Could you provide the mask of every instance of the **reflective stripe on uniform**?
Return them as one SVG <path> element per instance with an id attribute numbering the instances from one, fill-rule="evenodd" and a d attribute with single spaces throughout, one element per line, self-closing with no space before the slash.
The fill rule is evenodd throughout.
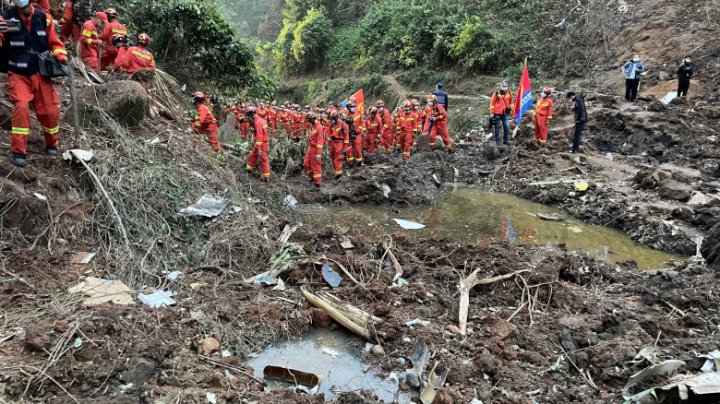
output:
<path id="1" fill-rule="evenodd" d="M 90 38 L 96 33 L 95 31 L 83 30 L 82 31 L 82 35 L 88 38 Z"/>
<path id="2" fill-rule="evenodd" d="M 16 127 L 12 127 L 12 134 L 15 135 L 22 135 L 26 136 L 30 134 L 30 128 L 24 128 Z"/>
<path id="3" fill-rule="evenodd" d="M 141 52 L 132 50 L 132 54 L 147 60 L 151 60 L 152 58 L 152 57 Z"/>
<path id="4" fill-rule="evenodd" d="M 114 34 L 118 34 L 125 35 L 127 34 L 127 30 L 117 29 L 113 29 L 110 31 Z"/>
<path id="5" fill-rule="evenodd" d="M 61 54 L 67 55 L 67 51 L 65 49 L 61 48 L 58 48 L 52 51 L 52 52 L 54 55 Z"/>
<path id="6" fill-rule="evenodd" d="M 49 128 L 43 126 L 42 129 L 44 133 L 51 134 L 51 135 L 56 134 L 59 132 L 59 127 Z"/>

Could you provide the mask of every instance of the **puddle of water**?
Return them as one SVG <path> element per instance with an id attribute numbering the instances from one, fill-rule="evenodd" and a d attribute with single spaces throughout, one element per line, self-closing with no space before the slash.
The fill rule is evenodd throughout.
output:
<path id="1" fill-rule="evenodd" d="M 333 220 L 345 223 L 352 219 L 361 227 L 373 221 L 385 227 L 388 232 L 404 232 L 392 219 L 397 218 L 418 222 L 425 225 L 425 229 L 406 232 L 421 238 L 447 238 L 460 242 L 487 244 L 492 240 L 515 240 L 526 243 L 551 244 L 565 244 L 569 250 L 578 250 L 615 262 L 634 260 L 640 269 L 660 269 L 668 267 L 667 262 L 684 258 L 641 246 L 623 233 L 606 227 L 589 225 L 570 217 L 560 222 L 537 219 L 536 214 L 554 214 L 566 217 L 561 211 L 507 194 L 485 192 L 471 187 L 455 187 L 447 186 L 442 189 L 438 198 L 432 206 L 416 206 L 404 208 L 391 208 L 380 206 L 330 207 L 315 207 L 303 210 L 312 216 L 312 220 L 322 224 L 330 224 Z"/>
<path id="2" fill-rule="evenodd" d="M 357 350 L 364 345 L 363 341 L 356 337 L 342 332 L 319 329 L 315 329 L 299 339 L 290 340 L 271 346 L 262 352 L 258 357 L 250 359 L 246 364 L 254 369 L 256 377 L 263 378 L 263 368 L 269 365 L 284 367 L 296 370 L 322 375 L 323 379 L 319 387 L 318 393 L 325 393 L 325 400 L 332 400 L 336 395 L 330 390 L 334 386 L 340 391 L 358 391 L 364 389 L 371 389 L 378 398 L 387 402 L 392 402 L 398 385 L 395 381 L 383 378 L 373 370 L 363 373 L 364 364 L 358 356 Z M 288 383 L 272 380 L 266 380 L 271 388 L 279 386 L 290 387 Z M 408 396 L 400 393 L 400 403 L 409 402 Z"/>

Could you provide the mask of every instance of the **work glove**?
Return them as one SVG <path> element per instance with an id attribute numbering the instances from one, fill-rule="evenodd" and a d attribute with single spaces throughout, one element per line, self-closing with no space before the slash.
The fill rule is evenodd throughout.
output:
<path id="1" fill-rule="evenodd" d="M 68 63 L 68 59 L 66 54 L 62 54 L 60 53 L 55 55 L 56 60 L 60 63 L 65 65 L 66 64 Z"/>

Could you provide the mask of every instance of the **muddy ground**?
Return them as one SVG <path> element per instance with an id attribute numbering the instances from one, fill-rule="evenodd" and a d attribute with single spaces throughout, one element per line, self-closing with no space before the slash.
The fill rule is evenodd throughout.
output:
<path id="1" fill-rule="evenodd" d="M 368 156 L 367 164 L 334 183 L 328 161 L 323 188 L 315 191 L 297 166 L 273 166 L 277 175 L 269 186 L 243 172 L 241 156 L 218 160 L 203 141 L 189 136 L 185 122 L 172 121 L 160 105 L 149 106 L 153 117 L 129 132 L 101 112 L 88 121 L 85 136 L 64 135 L 63 148 L 78 147 L 95 150 L 94 179 L 83 166 L 43 156 L 39 138 L 31 139 L 31 167 L 20 171 L 0 158 L 0 397 L 8 402 L 119 402 L 204 403 L 212 392 L 220 402 L 324 402 L 324 397 L 265 390 L 242 365 L 246 357 L 283 338 L 300 336 L 312 327 L 337 327 L 302 297 L 300 288 L 316 291 L 328 288 L 313 262 L 329 258 L 342 263 L 360 283 L 346 279 L 332 294 L 382 319 L 373 334 L 388 355 L 365 359 L 387 374 L 407 368 L 400 363 L 420 337 L 427 342 L 440 368 L 451 369 L 436 403 L 488 402 L 507 403 L 554 402 L 621 402 L 624 384 L 638 369 L 626 364 L 645 346 L 655 347 L 657 361 L 676 359 L 686 362 L 677 373 L 694 375 L 705 362 L 695 356 L 718 349 L 718 226 L 720 175 L 716 121 L 720 114 L 718 105 L 694 101 L 663 105 L 648 97 L 631 106 L 608 95 L 588 94 L 591 118 L 582 155 L 568 155 L 571 117 L 560 107 L 549 147 L 539 147 L 531 139 L 531 128 L 523 127 L 511 148 L 494 148 L 481 132 L 457 135 L 457 154 L 427 151 L 424 138 L 418 141 L 418 152 L 406 163 L 397 156 Z M 590 223 L 618 228 L 645 245 L 689 256 L 696 254 L 695 236 L 706 235 L 704 254 L 712 269 L 689 262 L 667 272 L 637 272 L 632 262 L 613 264 L 551 246 L 500 243 L 462 245 L 446 240 L 420 241 L 347 222 L 328 227 L 315 226 L 282 202 L 289 193 L 302 203 L 377 204 L 386 206 L 430 203 L 443 182 L 471 183 L 488 190 L 507 192 L 557 207 Z M 82 297 L 67 290 L 89 276 L 123 281 L 136 293 L 168 288 L 177 293 L 175 306 L 155 310 L 140 304 L 84 307 Z M 459 299 L 458 282 L 476 268 L 482 278 L 528 270 L 505 280 L 476 287 L 471 293 L 468 337 L 456 335 Z M 188 218 L 177 213 L 205 192 L 228 199 L 231 205 L 216 219 Z M 288 288 L 285 292 L 243 281 L 275 264 L 288 266 L 281 276 Z M 390 287 L 394 273 L 381 245 L 390 238 L 408 286 Z M 212 352 L 209 360 L 198 355 L 198 340 L 215 337 L 231 357 Z M 581 179 L 591 184 L 586 192 L 575 191 L 573 184 L 530 185 L 534 182 Z M 374 402 L 371 391 L 342 395 L 337 402 Z M 88 265 L 71 263 L 81 251 L 99 253 Z M 632 388 L 631 393 L 668 381 L 659 376 Z M 405 322 L 418 318 L 430 321 L 429 325 L 408 327 Z M 355 249 L 345 251 L 339 243 L 348 236 Z M 280 235 L 298 224 L 288 243 Z M 418 393 L 402 382 L 402 389 L 416 397 Z M 171 271 L 183 272 L 175 281 L 168 276 Z"/>

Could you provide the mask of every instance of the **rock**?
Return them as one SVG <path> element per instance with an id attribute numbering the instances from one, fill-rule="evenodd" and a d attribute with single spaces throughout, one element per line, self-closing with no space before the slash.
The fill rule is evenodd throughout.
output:
<path id="1" fill-rule="evenodd" d="M 127 370 L 122 373 L 121 380 L 127 383 L 132 383 L 137 388 L 142 387 L 152 376 L 155 372 L 158 366 L 157 362 L 152 359 L 145 357 L 140 357 L 134 365 L 135 366 L 129 366 Z"/>
<path id="2" fill-rule="evenodd" d="M 53 330 L 57 332 L 62 333 L 66 332 L 69 328 L 69 322 L 66 320 L 63 320 L 56 322 L 53 327 Z"/>
<path id="3" fill-rule="evenodd" d="M 51 348 L 51 345 L 46 326 L 44 325 L 38 325 L 36 326 L 32 326 L 27 329 L 25 338 L 24 343 L 24 347 L 28 350 L 32 352 L 36 352 L 43 353 L 47 351 Z"/>
<path id="4" fill-rule="evenodd" d="M 379 345 L 375 345 L 371 348 L 370 353 L 376 356 L 384 356 L 385 354 L 385 352 L 382 346 Z"/>
<path id="5" fill-rule="evenodd" d="M 197 341 L 197 353 L 204 356 L 210 356 L 214 352 L 218 351 L 220 347 L 220 344 L 218 340 L 212 337 L 210 337 Z"/>
<path id="6" fill-rule="evenodd" d="M 487 332 L 492 339 L 505 340 L 509 338 L 517 336 L 517 327 L 511 323 L 506 321 L 505 320 L 495 316 L 490 316 L 487 320 L 489 323 L 487 328 Z"/>
<path id="7" fill-rule="evenodd" d="M 453 325 L 448 325 L 447 328 L 447 330 L 454 334 L 458 335 L 462 334 L 461 330 L 457 326 Z"/>
<path id="8" fill-rule="evenodd" d="M 666 81 L 670 79 L 671 79 L 671 77 L 668 72 L 662 71 L 658 73 L 658 79 L 661 81 Z"/>
<path id="9" fill-rule="evenodd" d="M 91 122 L 97 120 L 95 109 L 98 108 L 97 103 L 97 99 L 102 100 L 102 108 L 124 126 L 131 127 L 135 127 L 139 125 L 145 116 L 150 100 L 148 92 L 144 89 L 140 83 L 128 80 L 121 80 L 110 82 L 83 90 L 78 95 L 78 108 L 81 114 L 81 121 L 85 122 L 89 118 Z M 67 121 L 68 116 L 64 117 Z"/>
<path id="10" fill-rule="evenodd" d="M 687 190 L 673 187 L 672 185 L 662 185 L 659 190 L 659 194 L 662 198 L 667 199 L 683 202 L 687 202 L 691 197 L 691 193 Z"/>
<path id="11" fill-rule="evenodd" d="M 717 271 L 720 270 L 720 223 L 718 223 L 708 232 L 704 240 L 701 250 L 702 256 L 706 260 L 708 267 Z"/>
<path id="12" fill-rule="evenodd" d="M 561 346 L 568 352 L 576 351 L 578 349 L 570 330 L 566 329 L 561 332 L 559 339 Z"/>
<path id="13" fill-rule="evenodd" d="M 672 215 L 674 219 L 681 220 L 689 223 L 693 220 L 694 216 L 694 212 L 692 209 L 685 206 L 676 208 L 672 211 Z"/>
<path id="14" fill-rule="evenodd" d="M 706 160 L 702 167 L 701 171 L 705 174 L 715 178 L 720 178 L 720 163 L 716 160 Z"/>

